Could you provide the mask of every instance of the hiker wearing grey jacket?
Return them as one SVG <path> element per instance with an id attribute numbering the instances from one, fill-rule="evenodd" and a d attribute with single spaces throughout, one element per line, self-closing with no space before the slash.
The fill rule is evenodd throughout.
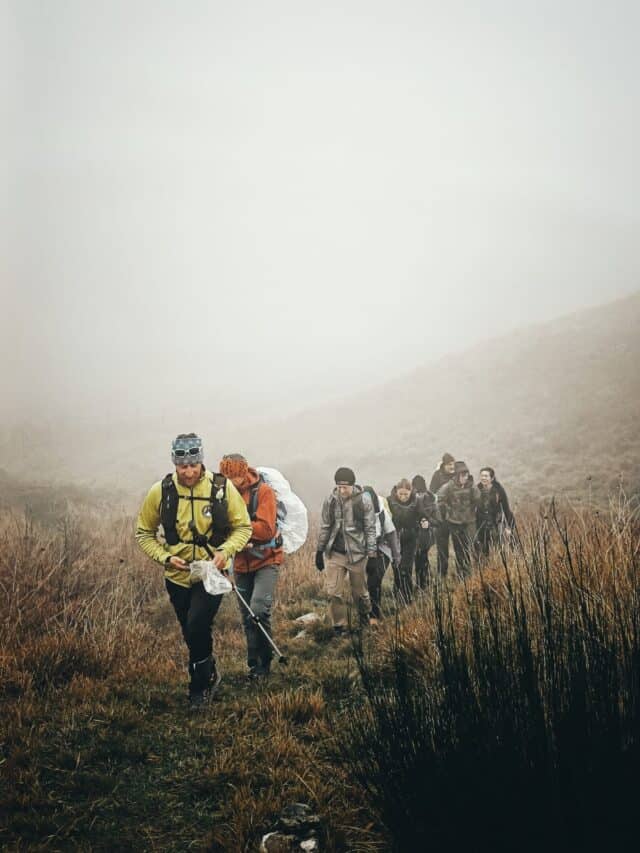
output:
<path id="1" fill-rule="evenodd" d="M 369 625 L 371 604 L 366 578 L 366 565 L 368 558 L 375 557 L 377 553 L 375 513 L 371 496 L 355 483 L 355 475 L 350 468 L 339 468 L 335 475 L 336 488 L 323 504 L 320 529 L 316 553 L 316 568 L 321 571 L 326 570 L 326 589 L 329 600 L 329 614 L 336 634 L 342 634 L 348 625 L 348 613 L 343 598 L 343 587 L 347 574 L 350 582 L 353 604 L 358 606 L 360 625 Z"/>
<path id="2" fill-rule="evenodd" d="M 470 574 L 472 549 L 476 534 L 476 512 L 480 504 L 480 493 L 470 474 L 466 463 L 456 460 L 453 478 L 441 487 L 437 493 L 438 509 L 442 521 L 446 523 L 450 531 L 456 557 L 456 564 L 459 574 L 467 576 Z"/>

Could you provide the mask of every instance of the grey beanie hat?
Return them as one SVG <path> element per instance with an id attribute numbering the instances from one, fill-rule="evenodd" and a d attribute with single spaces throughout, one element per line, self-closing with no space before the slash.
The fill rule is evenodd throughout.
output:
<path id="1" fill-rule="evenodd" d="M 179 434 L 172 442 L 172 460 L 175 465 L 196 464 L 203 463 L 204 459 L 203 447 L 201 438 L 194 433 Z"/>

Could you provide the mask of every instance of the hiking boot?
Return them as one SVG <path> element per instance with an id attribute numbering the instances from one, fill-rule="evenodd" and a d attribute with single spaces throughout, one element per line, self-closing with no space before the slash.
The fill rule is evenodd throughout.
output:
<path id="1" fill-rule="evenodd" d="M 263 680 L 268 678 L 270 669 L 262 664 L 256 664 L 251 667 L 248 674 L 248 678 L 253 681 Z"/>
<path id="2" fill-rule="evenodd" d="M 189 664 L 189 670 L 191 678 L 189 688 L 189 701 L 192 708 L 200 708 L 208 703 L 215 696 L 218 687 L 221 681 L 221 676 L 215 662 L 211 656 L 201 661 Z"/>
<path id="3" fill-rule="evenodd" d="M 209 704 L 209 698 L 208 691 L 201 691 L 199 692 L 190 692 L 188 697 L 190 709 L 196 711 L 202 710 Z"/>

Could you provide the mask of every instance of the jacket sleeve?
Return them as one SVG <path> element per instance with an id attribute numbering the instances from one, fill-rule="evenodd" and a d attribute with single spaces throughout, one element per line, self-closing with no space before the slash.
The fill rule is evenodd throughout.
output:
<path id="1" fill-rule="evenodd" d="M 158 482 L 152 486 L 144 500 L 137 519 L 136 532 L 135 536 L 137 543 L 144 553 L 153 560 L 163 565 L 171 553 L 167 547 L 159 542 L 156 537 L 160 522 L 160 505 L 162 496 L 161 483 Z"/>
<path id="2" fill-rule="evenodd" d="M 391 550 L 393 563 L 399 564 L 401 560 L 401 552 L 400 543 L 397 531 L 393 527 L 393 530 L 385 535 L 385 538 Z"/>
<path id="3" fill-rule="evenodd" d="M 229 558 L 233 557 L 237 552 L 242 550 L 251 538 L 252 528 L 248 512 L 244 500 L 231 481 L 227 480 L 226 487 L 227 515 L 230 528 L 230 533 L 219 549 Z"/>
<path id="4" fill-rule="evenodd" d="M 507 525 L 511 528 L 514 524 L 514 517 L 510 507 L 507 495 L 504 487 L 500 484 L 498 492 L 499 498 L 499 504 L 502 510 Z"/>
<path id="5" fill-rule="evenodd" d="M 430 484 L 429 489 L 432 493 L 436 493 L 440 487 L 440 483 L 439 470 L 436 470 L 432 476 Z"/>
<path id="6" fill-rule="evenodd" d="M 375 512 L 372 500 L 368 493 L 364 492 L 361 496 L 364 514 L 364 529 L 366 541 L 366 548 L 369 556 L 376 556 L 377 552 L 376 523 L 375 525 Z"/>
<path id="7" fill-rule="evenodd" d="M 474 484 L 472 487 L 472 499 L 474 508 L 477 510 L 480 505 L 481 501 L 481 497 L 479 488 Z"/>
<path id="8" fill-rule="evenodd" d="M 437 492 L 436 496 L 439 521 L 446 521 L 447 517 L 447 513 L 449 493 L 449 482 L 444 484 Z"/>
<path id="9" fill-rule="evenodd" d="M 252 529 L 251 540 L 257 543 L 263 543 L 271 541 L 277 535 L 277 502 L 275 493 L 272 488 L 263 482 L 258 489 L 258 498 L 255 517 L 251 522 Z"/>
<path id="10" fill-rule="evenodd" d="M 435 495 L 428 491 L 423 498 L 424 504 L 424 510 L 425 516 L 429 521 L 430 525 L 437 525 L 439 520 Z"/>
<path id="11" fill-rule="evenodd" d="M 333 524 L 331 516 L 331 498 L 329 498 L 324 500 L 321 513 L 321 522 L 317 546 L 316 551 L 323 551 L 326 549 L 330 536 Z"/>

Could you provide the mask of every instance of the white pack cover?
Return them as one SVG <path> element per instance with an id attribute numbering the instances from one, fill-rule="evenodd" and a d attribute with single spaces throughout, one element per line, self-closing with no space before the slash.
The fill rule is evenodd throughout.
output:
<path id="1" fill-rule="evenodd" d="M 266 467 L 257 467 L 257 471 L 276 494 L 278 506 L 278 525 L 282 536 L 284 552 L 288 554 L 294 553 L 305 543 L 308 532 L 308 517 L 306 508 L 301 499 L 293 492 L 287 479 L 277 469 Z"/>
<path id="2" fill-rule="evenodd" d="M 225 594 L 232 590 L 232 583 L 217 569 L 212 561 L 201 560 L 190 563 L 190 574 L 192 579 L 198 580 L 202 581 L 205 589 L 209 594 L 214 595 Z"/>

